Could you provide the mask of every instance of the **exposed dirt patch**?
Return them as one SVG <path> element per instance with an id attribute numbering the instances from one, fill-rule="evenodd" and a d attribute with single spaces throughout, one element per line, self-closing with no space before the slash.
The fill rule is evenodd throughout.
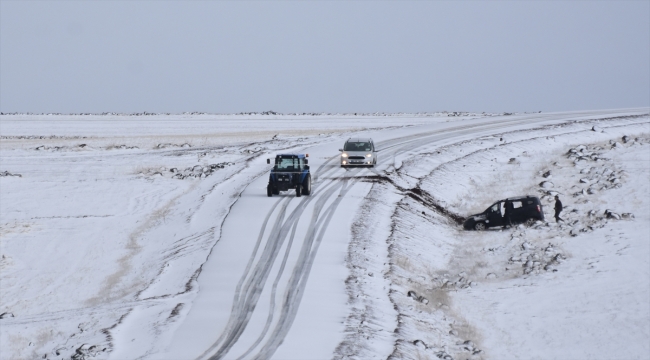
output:
<path id="1" fill-rule="evenodd" d="M 355 178 L 362 179 L 359 181 L 376 183 L 381 182 L 387 183 L 393 186 L 407 196 L 420 203 L 426 207 L 449 219 L 458 225 L 462 224 L 465 218 L 458 214 L 442 206 L 429 194 L 418 186 L 410 189 L 401 186 L 388 176 L 382 175 L 376 175 L 372 176 L 360 176 Z"/>

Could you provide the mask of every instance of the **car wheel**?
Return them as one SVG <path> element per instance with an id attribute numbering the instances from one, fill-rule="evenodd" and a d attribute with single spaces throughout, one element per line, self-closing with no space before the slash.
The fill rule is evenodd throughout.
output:
<path id="1" fill-rule="evenodd" d="M 302 187 L 302 195 L 307 195 L 307 196 L 311 194 L 311 177 L 309 173 L 306 177 Z"/>
<path id="2" fill-rule="evenodd" d="M 536 221 L 537 220 L 533 218 L 529 218 L 529 219 L 525 221 L 525 226 L 530 227 L 534 225 Z"/>
<path id="3" fill-rule="evenodd" d="M 302 189 L 302 187 L 299 183 L 296 187 L 296 197 L 301 197 Z"/>
<path id="4" fill-rule="evenodd" d="M 474 227 L 475 230 L 480 231 L 486 230 L 486 224 L 482 222 L 479 222 L 475 224 Z"/>
<path id="5" fill-rule="evenodd" d="M 269 186 L 268 184 L 267 189 L 267 195 L 268 197 L 272 197 L 273 193 L 273 190 L 270 184 Z"/>

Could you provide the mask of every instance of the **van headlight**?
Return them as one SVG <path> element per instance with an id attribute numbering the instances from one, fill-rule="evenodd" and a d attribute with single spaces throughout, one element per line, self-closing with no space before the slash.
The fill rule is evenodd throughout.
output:
<path id="1" fill-rule="evenodd" d="M 348 156 L 348 154 L 347 153 L 343 153 L 340 155 L 344 158 L 347 158 Z"/>
<path id="2" fill-rule="evenodd" d="M 367 154 L 366 157 L 372 157 L 372 154 Z"/>

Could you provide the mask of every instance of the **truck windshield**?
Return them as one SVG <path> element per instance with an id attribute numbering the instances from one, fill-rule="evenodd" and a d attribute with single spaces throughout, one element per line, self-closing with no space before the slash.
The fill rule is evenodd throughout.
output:
<path id="1" fill-rule="evenodd" d="M 279 170 L 291 171 L 300 169 L 299 168 L 299 159 L 297 158 L 276 158 L 276 169 Z"/>
<path id="2" fill-rule="evenodd" d="M 347 151 L 371 151 L 371 146 L 369 142 L 346 142 L 344 146 L 344 150 Z"/>

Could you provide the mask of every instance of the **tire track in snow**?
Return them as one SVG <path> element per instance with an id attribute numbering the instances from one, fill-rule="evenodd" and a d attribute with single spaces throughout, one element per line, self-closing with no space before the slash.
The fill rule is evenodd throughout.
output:
<path id="1" fill-rule="evenodd" d="M 244 274 L 237 285 L 235 292 L 233 306 L 230 317 L 226 326 L 226 329 L 209 349 L 205 351 L 203 356 L 208 353 L 213 351 L 226 337 L 236 326 L 240 316 L 242 305 L 239 303 L 240 293 L 245 280 L 247 278 L 258 250 L 262 241 L 263 236 L 269 220 L 275 209 L 281 202 L 288 198 L 283 199 L 279 199 L 272 207 L 265 218 L 263 223 L 256 243 L 251 256 L 244 271 Z M 288 201 L 285 201 L 285 203 L 281 208 L 281 212 L 285 211 Z M 275 225 L 277 228 L 277 221 Z M 277 219 L 280 219 L 279 215 Z"/>
<path id="2" fill-rule="evenodd" d="M 267 321 L 263 330 L 254 344 L 242 355 L 238 358 L 240 359 L 251 353 L 254 349 L 263 339 L 266 335 L 272 323 L 273 317 L 273 312 L 275 308 L 275 298 L 277 295 L 277 287 L 275 282 L 274 287 L 270 299 L 271 303 L 271 307 Z M 327 190 L 325 190 L 323 195 L 319 197 L 315 206 L 313 218 L 317 218 L 317 215 L 322 207 L 324 202 L 328 200 L 332 193 L 341 185 L 332 182 Z M 298 224 L 299 217 L 285 223 L 292 228 L 292 236 Z M 278 282 L 282 275 L 286 263 L 283 263 L 280 270 L 277 275 L 276 282 Z M 303 248 L 306 247 L 310 237 L 310 230 L 303 243 Z M 291 249 L 288 244 L 285 254 L 285 258 L 286 260 Z M 280 314 L 280 318 L 283 318 L 285 314 Z M 290 292 L 292 289 L 288 287 L 287 292 Z M 292 244 L 293 237 L 289 239 Z M 310 229 L 313 225 L 313 222 L 310 226 Z M 298 264 L 301 262 L 299 258 Z M 295 265 L 297 269 L 299 265 Z M 294 272 L 295 274 L 295 267 Z"/>
<path id="3" fill-rule="evenodd" d="M 270 302 L 270 307 L 266 322 L 264 328 L 259 336 L 256 340 L 247 351 L 238 358 L 238 360 L 246 357 L 255 347 L 259 345 L 265 336 L 269 329 L 273 319 L 273 315 L 275 310 L 275 300 L 278 286 L 288 259 L 295 235 L 297 223 L 295 223 L 291 231 L 291 235 L 289 239 L 281 265 L 273 285 L 271 293 Z"/>
<path id="4" fill-rule="evenodd" d="M 277 216 L 275 224 L 269 234 L 267 242 L 262 254 L 253 268 L 252 265 L 257 255 L 258 249 L 266 229 L 268 220 L 275 211 L 275 205 L 269 212 L 261 228 L 255 248 L 252 253 L 247 267 L 242 276 L 235 292 L 232 312 L 225 329 L 215 343 L 200 357 L 205 359 L 211 352 L 216 351 L 209 359 L 218 359 L 224 356 L 237 341 L 245 329 L 256 306 L 272 267 L 285 240 L 290 230 L 296 227 L 304 210 L 316 197 L 322 202 L 327 201 L 335 190 L 342 185 L 337 182 L 330 181 L 320 196 L 311 196 L 303 198 L 285 221 L 286 208 L 294 197 L 284 197 L 275 204 L 285 201 Z M 321 186 L 317 184 L 313 187 L 314 195 L 319 195 L 317 190 Z M 272 313 L 268 316 L 272 321 Z M 281 277 L 282 271 L 276 277 Z M 329 169 L 325 173 L 333 170 Z M 292 249 L 287 248 L 287 252 Z"/>
<path id="5" fill-rule="evenodd" d="M 342 180 L 341 189 L 339 195 L 327 209 L 314 227 L 314 222 L 311 223 L 309 234 L 302 249 L 300 259 L 293 272 L 289 284 L 279 321 L 269 339 L 254 359 L 266 359 L 270 358 L 283 341 L 290 329 L 296 316 L 309 276 L 319 246 L 335 211 L 338 206 L 347 193 L 358 180 L 348 180 Z M 317 209 L 318 214 L 315 214 L 312 220 L 318 216 L 327 199 L 325 199 Z"/>

